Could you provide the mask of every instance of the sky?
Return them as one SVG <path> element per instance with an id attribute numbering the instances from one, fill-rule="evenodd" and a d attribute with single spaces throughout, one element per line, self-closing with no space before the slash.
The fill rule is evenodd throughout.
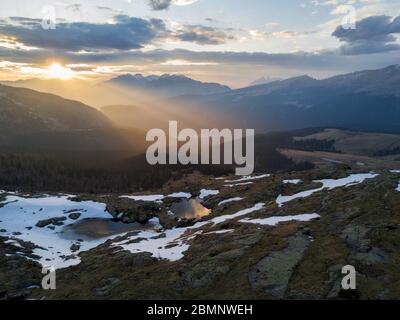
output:
<path id="1" fill-rule="evenodd" d="M 55 78 L 67 80 L 73 78 L 100 81 L 125 73 L 160 74 L 182 74 L 202 81 L 219 82 L 235 88 L 245 86 L 259 78 L 285 78 L 306 74 L 318 78 L 365 69 L 374 69 L 400 63 L 400 1 L 396 0 L 237 0 L 43 0 L 0 0 L 0 80 L 11 80 L 35 78 Z"/>

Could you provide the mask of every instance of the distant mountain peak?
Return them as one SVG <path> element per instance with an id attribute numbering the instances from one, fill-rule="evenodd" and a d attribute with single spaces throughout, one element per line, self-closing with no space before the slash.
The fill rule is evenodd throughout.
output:
<path id="1" fill-rule="evenodd" d="M 112 80 L 134 80 L 151 82 L 152 81 L 156 81 L 162 79 L 188 79 L 193 80 L 183 75 L 175 74 L 168 74 L 168 73 L 160 75 L 149 75 L 147 76 L 140 73 L 133 74 L 131 73 L 125 73 L 127 74 L 122 74 L 116 77 L 111 79 Z"/>
<path id="2" fill-rule="evenodd" d="M 160 75 L 151 75 L 145 76 L 141 74 L 123 74 L 104 82 L 107 84 L 122 86 L 129 89 L 145 91 L 160 97 L 170 97 L 186 95 L 202 95 L 223 93 L 231 90 L 229 87 L 216 83 L 201 82 L 190 78 L 184 75 L 176 74 L 166 74 L 168 73 Z"/>
<path id="3" fill-rule="evenodd" d="M 250 83 L 250 86 L 261 85 L 266 84 L 277 81 L 281 81 L 282 79 L 283 78 L 271 77 L 261 77 L 256 80 Z"/>
<path id="4" fill-rule="evenodd" d="M 297 82 L 301 81 L 314 82 L 319 81 L 314 78 L 313 78 L 308 75 L 299 75 L 301 76 L 297 76 L 283 81 L 290 82 Z"/>

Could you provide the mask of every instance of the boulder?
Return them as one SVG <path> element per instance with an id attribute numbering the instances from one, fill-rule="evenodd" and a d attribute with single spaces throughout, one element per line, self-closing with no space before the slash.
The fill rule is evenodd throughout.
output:
<path id="1" fill-rule="evenodd" d="M 42 228 L 51 225 L 58 226 L 63 225 L 63 221 L 67 220 L 66 219 L 66 217 L 53 217 L 55 218 L 45 219 L 47 220 L 42 220 L 38 222 L 37 221 L 36 227 Z"/>

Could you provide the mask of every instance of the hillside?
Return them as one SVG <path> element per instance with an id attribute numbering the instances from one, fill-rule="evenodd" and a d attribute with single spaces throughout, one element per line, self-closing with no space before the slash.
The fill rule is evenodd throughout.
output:
<path id="1" fill-rule="evenodd" d="M 345 153 L 366 156 L 377 156 L 384 153 L 386 151 L 390 156 L 390 151 L 392 151 L 392 155 L 396 155 L 400 158 L 400 135 L 379 133 L 350 131 L 337 129 L 326 129 L 322 131 L 314 134 L 299 137 L 295 137 L 295 140 L 300 141 L 314 139 L 322 141 L 334 141 L 333 145 L 336 150 Z M 399 149 L 398 153 L 394 152 Z"/>
<path id="2" fill-rule="evenodd" d="M 28 89 L 0 85 L 0 129 L 1 133 L 0 144 L 1 148 L 9 150 L 31 151 L 35 152 L 46 151 L 59 151 L 63 152 L 74 151 L 113 151 L 122 150 L 128 146 L 118 131 L 114 129 L 111 121 L 99 111 L 77 101 L 67 100 L 57 96 L 38 92 Z"/>
<path id="3" fill-rule="evenodd" d="M 340 166 L 288 174 L 260 175 L 242 178 L 227 176 L 217 179 L 196 174 L 173 180 L 153 192 L 97 196 L 79 195 L 75 197 L 0 193 L 0 214 L 0 298 L 69 299 L 308 299 L 397 299 L 400 294 L 398 279 L 400 207 L 399 171 L 356 169 Z M 40 288 L 41 266 L 50 262 L 57 268 L 57 290 L 44 291 Z M 351 264 L 357 271 L 357 290 L 341 291 L 342 267 Z M 25 217 L 22 224 L 15 224 L 16 213 Z"/>
<path id="4" fill-rule="evenodd" d="M 8 126 L 16 131 L 27 132 L 42 130 L 43 131 L 89 130 L 110 128 L 111 123 L 107 118 L 96 110 L 77 101 L 67 100 L 54 95 L 41 93 L 32 90 L 21 88 L 16 88 L 0 85 L 0 97 L 1 119 L 0 128 L 4 129 Z"/>

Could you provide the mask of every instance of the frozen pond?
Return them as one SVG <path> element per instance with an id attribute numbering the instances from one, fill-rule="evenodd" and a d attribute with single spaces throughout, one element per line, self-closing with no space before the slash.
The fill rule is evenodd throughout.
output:
<path id="1" fill-rule="evenodd" d="M 134 223 L 128 224 L 116 221 L 112 219 L 98 218 L 89 218 L 87 219 L 83 219 L 73 224 L 68 225 L 64 226 L 60 232 L 60 236 L 65 239 L 74 240 L 79 240 L 90 241 L 103 238 L 107 238 L 114 235 L 118 235 L 123 234 L 129 232 L 141 231 L 149 228 L 149 225 L 142 225 L 138 223 Z"/>
<path id="2" fill-rule="evenodd" d="M 106 204 L 90 201 L 78 202 L 71 200 L 70 196 L 49 196 L 27 197 L 10 195 L 0 204 L 4 205 L 0 209 L 0 227 L 3 231 L 1 235 L 9 238 L 16 247 L 22 247 L 18 240 L 32 243 L 37 247 L 33 249 L 33 254 L 37 256 L 36 261 L 43 265 L 52 266 L 57 269 L 72 266 L 80 263 L 79 253 L 94 248 L 108 240 L 118 236 L 117 231 L 126 232 L 125 227 L 114 225 L 111 221 L 111 216 L 106 210 Z M 93 221 L 96 221 L 95 226 L 102 226 L 98 232 L 94 232 Z M 67 236 L 62 232 L 69 229 Z M 79 233 L 75 234 L 70 231 L 75 230 Z M 22 252 L 17 253 L 24 256 Z"/>

